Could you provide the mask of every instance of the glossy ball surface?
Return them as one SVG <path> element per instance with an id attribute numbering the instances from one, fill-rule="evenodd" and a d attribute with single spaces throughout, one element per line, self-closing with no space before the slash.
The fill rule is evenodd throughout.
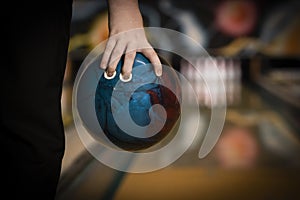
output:
<path id="1" fill-rule="evenodd" d="M 106 79 L 103 74 L 98 83 L 95 96 L 95 108 L 98 121 L 106 137 L 115 145 L 124 150 L 133 151 L 142 150 L 150 147 L 162 141 L 171 131 L 180 117 L 180 98 L 181 93 L 180 89 L 179 80 L 176 73 L 163 73 L 162 77 L 157 77 L 154 72 L 150 62 L 147 58 L 140 53 L 137 53 L 134 62 L 133 67 L 132 80 L 127 83 L 123 83 L 119 84 L 120 80 L 119 77 L 123 63 L 123 57 L 117 65 L 116 76 L 112 79 Z M 123 131 L 121 126 L 120 128 L 115 120 L 114 115 L 118 115 L 119 111 L 123 109 L 129 109 L 130 116 L 136 125 L 143 127 L 148 125 L 153 120 L 159 122 L 165 113 L 161 112 L 156 112 L 150 108 L 155 104 L 159 104 L 165 109 L 166 119 L 162 129 L 155 134 L 148 137 L 146 132 L 134 133 L 143 137 L 136 137 Z M 175 87 L 176 95 L 168 88 L 161 84 L 163 82 Z M 129 91 L 131 86 L 137 88 L 132 92 Z M 129 103 L 124 103 L 124 98 L 129 98 Z M 161 59 L 163 65 L 167 63 Z M 112 101 L 114 104 L 112 107 Z M 134 69 L 139 68 L 139 70 Z"/>

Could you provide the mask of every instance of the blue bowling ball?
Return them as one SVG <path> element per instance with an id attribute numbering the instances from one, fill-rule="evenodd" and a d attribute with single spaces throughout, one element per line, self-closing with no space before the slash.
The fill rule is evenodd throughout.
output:
<path id="1" fill-rule="evenodd" d="M 98 122 L 107 138 L 115 145 L 124 150 L 133 151 L 144 150 L 162 141 L 172 130 L 180 117 L 180 102 L 181 94 L 178 76 L 174 73 L 163 73 L 162 77 L 157 77 L 154 72 L 153 67 L 148 59 L 142 53 L 137 53 L 134 61 L 133 68 L 132 79 L 128 82 L 123 82 L 120 80 L 121 66 L 122 68 L 124 58 L 122 57 L 116 68 L 116 74 L 114 78 L 110 79 L 105 78 L 103 74 L 99 80 L 96 91 L 95 98 L 95 108 Z M 143 127 L 148 125 L 152 120 L 156 120 L 159 124 L 161 118 L 166 114 L 166 120 L 164 123 L 162 128 L 156 133 L 147 137 L 147 131 L 143 130 L 139 134 L 138 130 L 133 134 L 124 131 L 116 122 L 115 116 L 118 116 L 118 120 L 123 119 L 120 115 L 124 109 L 129 109 L 131 120 L 138 126 Z M 164 108 L 165 112 L 151 110 L 151 107 L 157 104 L 161 105 Z M 176 88 L 174 95 L 174 90 L 172 91 L 161 83 L 168 83 Z M 164 59 L 160 57 L 162 64 L 172 68 Z M 128 99 L 128 102 L 124 102 L 124 99 Z M 124 117 L 125 122 L 129 119 Z M 135 137 L 140 134 L 142 137 Z M 135 87 L 134 91 L 131 90 Z"/>

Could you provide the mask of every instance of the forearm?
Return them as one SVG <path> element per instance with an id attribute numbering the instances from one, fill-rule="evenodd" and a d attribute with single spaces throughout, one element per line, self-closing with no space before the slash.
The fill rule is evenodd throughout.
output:
<path id="1" fill-rule="evenodd" d="M 108 1 L 109 21 L 109 27 L 110 33 L 111 35 L 135 28 L 142 28 L 143 26 L 143 22 L 141 14 L 139 9 L 138 0 L 106 0 Z"/>

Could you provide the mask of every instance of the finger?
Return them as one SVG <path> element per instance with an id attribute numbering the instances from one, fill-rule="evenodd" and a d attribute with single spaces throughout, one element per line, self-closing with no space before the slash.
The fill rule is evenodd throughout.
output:
<path id="1" fill-rule="evenodd" d="M 117 65 L 119 62 L 123 53 L 124 53 L 125 48 L 123 48 L 127 45 L 121 44 L 123 43 L 117 41 L 117 42 L 112 52 L 111 53 L 107 70 L 106 69 L 108 76 L 112 76 L 113 74 L 116 70 Z"/>
<path id="2" fill-rule="evenodd" d="M 108 75 L 108 74 L 105 70 L 104 75 L 104 77 L 109 80 L 114 78 L 116 75 L 116 71 L 113 72 L 115 73 Z"/>
<path id="3" fill-rule="evenodd" d="M 107 42 L 103 55 L 101 60 L 100 67 L 100 68 L 105 69 L 107 68 L 109 60 L 110 60 L 110 57 L 116 43 L 116 41 L 111 39 L 110 38 Z"/>
<path id="4" fill-rule="evenodd" d="M 130 78 L 132 71 L 132 69 L 134 61 L 136 55 L 136 51 L 130 51 L 132 52 L 128 52 L 125 54 L 124 63 L 124 64 L 122 68 L 122 75 L 123 79 L 127 80 L 128 79 Z"/>
<path id="5" fill-rule="evenodd" d="M 152 64 L 154 68 L 155 73 L 157 76 L 161 76 L 162 74 L 162 66 L 159 58 L 157 54 L 154 50 L 155 49 L 151 48 L 149 49 L 145 49 L 141 51 L 150 61 Z"/>

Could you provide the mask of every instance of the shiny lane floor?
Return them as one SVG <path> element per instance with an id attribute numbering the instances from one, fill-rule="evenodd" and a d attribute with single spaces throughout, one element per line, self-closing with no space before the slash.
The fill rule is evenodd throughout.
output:
<path id="1" fill-rule="evenodd" d="M 300 133 L 290 127 L 283 116 L 267 103 L 256 92 L 244 86 L 240 105 L 228 107 L 224 128 L 221 136 L 213 150 L 203 159 L 198 159 L 198 153 L 201 143 L 200 138 L 196 139 L 189 149 L 177 160 L 169 166 L 157 171 L 141 174 L 125 173 L 110 168 L 102 164 L 87 152 L 79 139 L 73 126 L 66 129 L 67 148 L 62 171 L 62 175 L 57 194 L 57 199 L 86 199 L 90 200 L 109 199 L 121 200 L 126 199 L 253 199 L 300 199 L 298 186 L 300 181 Z M 123 165 L 134 164 L 134 161 Z M 203 118 L 207 117 L 204 111 Z"/>

